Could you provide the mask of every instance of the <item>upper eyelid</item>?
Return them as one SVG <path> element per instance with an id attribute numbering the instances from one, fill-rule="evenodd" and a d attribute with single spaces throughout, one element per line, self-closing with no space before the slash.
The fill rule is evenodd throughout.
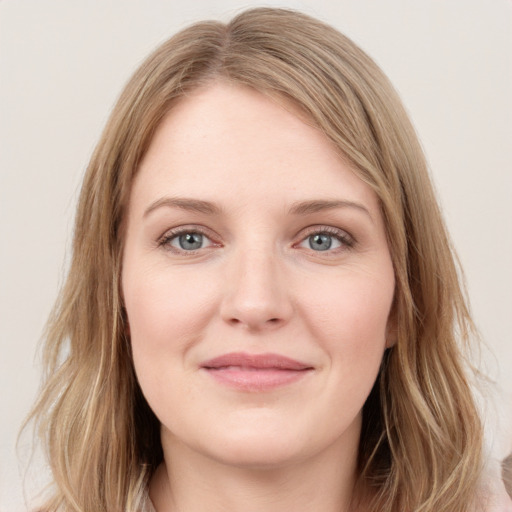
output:
<path id="1" fill-rule="evenodd" d="M 207 237 L 211 239 L 215 237 L 212 231 L 204 226 L 200 225 L 184 225 L 166 229 L 158 239 L 160 240 L 168 238 L 174 238 L 174 237 L 184 233 L 194 233 L 196 232 Z"/>
<path id="2" fill-rule="evenodd" d="M 296 235 L 296 238 L 302 237 L 301 240 L 305 237 L 309 236 L 316 233 L 326 233 L 332 235 L 340 235 L 341 237 L 345 237 L 355 241 L 355 237 L 348 231 L 344 229 L 337 227 L 326 225 L 314 225 L 303 229 Z"/>

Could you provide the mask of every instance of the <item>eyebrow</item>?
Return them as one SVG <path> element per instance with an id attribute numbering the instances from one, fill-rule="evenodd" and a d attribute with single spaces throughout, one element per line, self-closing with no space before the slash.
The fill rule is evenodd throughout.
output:
<path id="1" fill-rule="evenodd" d="M 164 197 L 152 203 L 144 212 L 144 218 L 158 208 L 165 207 L 176 208 L 199 213 L 211 215 L 217 215 L 222 213 L 222 209 L 214 203 L 208 201 L 190 198 L 172 197 Z M 308 201 L 302 201 L 293 203 L 289 210 L 289 214 L 303 216 L 334 209 L 343 208 L 353 208 L 364 213 L 373 221 L 373 219 L 368 209 L 360 203 L 344 200 L 310 200 Z"/>
<path id="2" fill-rule="evenodd" d="M 306 215 L 328 210 L 342 208 L 353 208 L 366 214 L 373 222 L 373 219 L 368 209 L 363 205 L 356 202 L 344 200 L 312 200 L 310 201 L 306 201 L 293 203 L 289 211 L 291 214 L 298 215 Z"/>
<path id="3" fill-rule="evenodd" d="M 221 213 L 221 208 L 211 202 L 197 199 L 173 197 L 164 197 L 152 203 L 144 212 L 144 218 L 153 211 L 161 207 L 167 207 L 183 209 L 183 210 L 212 215 Z"/>

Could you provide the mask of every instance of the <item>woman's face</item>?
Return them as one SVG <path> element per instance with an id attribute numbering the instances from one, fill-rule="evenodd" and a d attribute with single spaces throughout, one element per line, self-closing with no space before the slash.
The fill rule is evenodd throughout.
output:
<path id="1" fill-rule="evenodd" d="M 236 85 L 214 84 L 183 99 L 162 122 L 141 165 L 132 190 L 127 221 L 122 280 L 136 373 L 145 397 L 161 422 L 164 450 L 184 450 L 233 465 L 262 466 L 304 460 L 330 449 L 332 454 L 355 453 L 360 430 L 361 409 L 376 379 L 384 350 L 393 340 L 388 320 L 394 292 L 394 274 L 377 197 L 336 154 L 329 141 L 319 131 L 300 120 L 292 106 L 285 108 L 259 93 Z"/>

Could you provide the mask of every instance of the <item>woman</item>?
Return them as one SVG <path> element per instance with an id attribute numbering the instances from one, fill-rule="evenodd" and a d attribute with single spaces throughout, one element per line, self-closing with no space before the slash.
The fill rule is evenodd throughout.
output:
<path id="1" fill-rule="evenodd" d="M 46 332 L 46 385 L 33 413 L 47 447 L 55 484 L 44 511 L 183 510 L 463 511 L 484 509 L 482 429 L 470 390 L 463 352 L 473 331 L 450 246 L 414 130 L 389 82 L 369 57 L 337 31 L 304 15 L 284 10 L 256 9 L 241 14 L 228 24 L 201 22 L 177 34 L 146 60 L 123 91 L 88 167 L 77 213 L 71 270 Z"/>

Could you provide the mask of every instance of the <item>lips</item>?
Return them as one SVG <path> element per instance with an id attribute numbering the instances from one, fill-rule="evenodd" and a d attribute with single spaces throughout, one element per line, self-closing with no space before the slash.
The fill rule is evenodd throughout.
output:
<path id="1" fill-rule="evenodd" d="M 264 354 L 228 353 L 201 363 L 201 368 L 219 383 L 244 391 L 262 391 L 269 390 L 294 383 L 312 372 L 314 366 L 277 354 L 268 353 Z"/>

